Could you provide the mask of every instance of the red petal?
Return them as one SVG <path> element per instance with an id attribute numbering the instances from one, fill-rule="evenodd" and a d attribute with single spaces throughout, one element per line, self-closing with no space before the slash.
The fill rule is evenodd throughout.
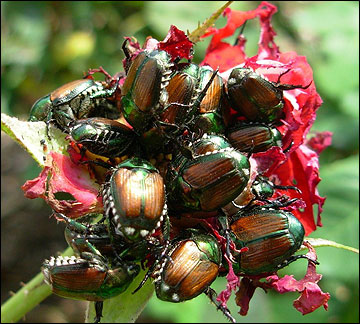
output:
<path id="1" fill-rule="evenodd" d="M 319 196 L 317 188 L 317 184 L 320 182 L 319 171 L 319 163 L 317 154 L 304 145 L 301 145 L 296 151 L 292 153 L 287 161 L 269 174 L 272 175 L 276 175 L 280 181 L 280 185 L 294 185 L 302 191 L 301 195 L 295 191 L 288 191 L 290 198 L 301 198 L 305 201 L 306 206 L 303 212 L 298 210 L 294 212 L 295 216 L 299 219 L 304 226 L 305 230 L 305 235 L 308 235 L 317 228 L 314 220 L 313 205 L 317 203 L 318 207 L 317 225 L 321 227 L 320 215 L 322 211 L 322 207 L 326 198 Z"/>
<path id="2" fill-rule="evenodd" d="M 254 10 L 245 12 L 232 10 L 229 8 L 225 8 L 223 15 L 228 17 L 226 26 L 220 29 L 210 28 L 207 33 L 201 37 L 204 38 L 213 35 L 212 39 L 207 50 L 206 55 L 201 65 L 209 65 L 215 69 L 219 66 L 221 72 L 225 71 L 233 67 L 242 63 L 246 57 L 244 50 L 245 39 L 241 38 L 239 44 L 232 46 L 222 41 L 225 38 L 233 35 L 239 27 L 243 25 L 248 20 L 259 16 L 261 29 L 259 44 L 259 56 L 275 57 L 279 50 L 273 40 L 275 33 L 272 28 L 270 23 L 272 15 L 277 11 L 276 6 L 273 5 L 267 2 L 263 2 Z"/>
<path id="3" fill-rule="evenodd" d="M 249 309 L 249 304 L 252 297 L 257 287 L 253 284 L 252 280 L 246 277 L 244 277 L 241 281 L 239 290 L 236 294 L 236 304 L 241 307 L 240 308 L 239 314 L 243 316 L 246 316 Z"/>
<path id="4" fill-rule="evenodd" d="M 259 11 L 261 31 L 260 36 L 258 54 L 258 59 L 268 58 L 272 58 L 276 59 L 279 53 L 279 49 L 274 41 L 274 37 L 276 34 L 272 27 L 271 22 L 272 15 L 277 12 L 277 7 L 271 4 L 263 1 L 261 5 L 263 9 Z"/>
<path id="5" fill-rule="evenodd" d="M 164 41 L 158 42 L 158 49 L 166 51 L 170 55 L 173 60 L 179 58 L 192 59 L 192 52 L 193 44 L 188 38 L 185 33 L 173 25 L 171 25 L 170 29 Z"/>
<path id="6" fill-rule="evenodd" d="M 219 72 L 225 71 L 243 62 L 246 58 L 245 54 L 241 48 L 239 47 L 232 46 L 228 43 L 220 42 L 215 49 L 208 53 L 204 61 L 199 65 L 210 65 L 214 70 L 219 68 Z"/>
<path id="7" fill-rule="evenodd" d="M 307 272 L 303 279 L 298 281 L 291 276 L 287 275 L 280 279 L 279 279 L 277 275 L 266 278 L 274 289 L 280 293 L 283 293 L 295 291 L 301 292 L 300 297 L 293 302 L 294 307 L 304 315 L 309 313 L 322 306 L 327 310 L 328 306 L 327 302 L 330 297 L 330 293 L 323 293 L 317 283 L 322 277 L 322 275 L 316 273 L 316 267 L 313 262 L 309 261 L 308 264 Z M 309 259 L 315 260 L 317 259 L 315 250 L 308 242 L 304 242 L 304 245 L 308 247 L 309 251 L 306 255 Z"/>
<path id="8" fill-rule="evenodd" d="M 324 307 L 326 311 L 328 308 L 328 301 L 330 297 L 330 293 L 323 293 L 317 284 L 309 283 L 302 293 L 298 299 L 293 302 L 294 307 L 300 312 L 304 315 L 312 312 L 321 306 L 325 306 Z"/>
<path id="9" fill-rule="evenodd" d="M 316 152 L 318 154 L 319 154 L 327 147 L 331 145 L 332 139 L 332 132 L 326 131 L 322 132 L 317 132 L 314 137 L 312 137 L 308 140 L 306 141 L 306 145 Z"/>
<path id="10" fill-rule="evenodd" d="M 240 284 L 239 279 L 235 274 L 233 270 L 232 263 L 228 260 L 229 271 L 226 277 L 227 281 L 227 284 L 226 289 L 221 292 L 220 293 L 217 298 L 217 301 L 221 302 L 222 306 L 225 307 L 232 293 L 232 291 L 235 291 L 239 285 Z"/>
<path id="11" fill-rule="evenodd" d="M 86 168 L 74 164 L 69 157 L 55 152 L 49 152 L 45 167 L 37 178 L 26 182 L 22 187 L 25 193 L 25 196 L 32 199 L 37 198 L 42 198 L 57 212 L 62 213 L 72 218 L 77 218 L 85 215 L 89 213 L 103 212 L 103 206 L 101 197 L 98 197 L 99 187 L 90 177 Z M 56 199 L 61 195 L 67 194 L 72 199 Z"/>

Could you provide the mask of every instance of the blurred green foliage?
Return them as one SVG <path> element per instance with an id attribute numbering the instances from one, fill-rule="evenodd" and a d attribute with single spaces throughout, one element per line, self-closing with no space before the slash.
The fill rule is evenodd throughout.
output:
<path id="1" fill-rule="evenodd" d="M 143 1 L 73 1 L 69 2 L 51 1 L 19 1 L 15 2 L 1 1 L 1 111 L 25 120 L 32 105 L 37 99 L 69 81 L 81 78 L 88 69 L 102 66 L 111 74 L 121 71 L 123 55 L 121 48 L 124 36 L 135 36 L 142 45 L 148 35 L 162 41 L 172 23 L 184 31 L 194 29 L 225 2 L 221 1 L 210 2 L 188 1 L 173 2 Z M 290 51 L 306 56 L 314 72 L 315 84 L 324 102 L 318 113 L 312 131 L 333 131 L 333 144 L 320 155 L 320 175 L 322 179 L 319 185 L 320 195 L 327 197 L 322 216 L 323 226 L 310 236 L 324 238 L 359 248 L 359 158 L 359 3 L 355 1 L 309 2 L 285 1 L 273 3 L 279 8 L 273 19 L 273 26 L 277 33 L 275 40 L 283 52 Z M 320 263 L 318 270 L 323 276 L 320 285 L 325 292 L 330 292 L 329 310 L 319 309 L 309 315 L 303 316 L 292 307 L 292 301 L 298 297 L 297 293 L 282 295 L 271 293 L 266 295 L 259 289 L 251 302 L 248 316 L 240 318 L 232 296 L 230 307 L 239 322 L 359 322 L 359 257 L 347 251 L 321 247 L 318 251 Z M 152 298 L 139 320 L 159 322 L 226 322 L 221 313 L 211 306 L 204 295 L 182 304 L 170 304 Z M 246 47 L 248 56 L 255 55 L 259 29 L 257 20 L 246 25 L 244 33 L 248 40 Z M 261 2 L 234 2 L 230 7 L 235 10 L 250 10 L 256 8 Z M 294 273 L 300 278 L 306 266 L 305 261 L 300 261 L 281 272 Z M 209 39 L 195 46 L 195 63 L 202 61 Z M 225 286 L 224 278 L 219 278 L 213 286 L 219 293 Z M 216 23 L 217 27 L 223 27 L 226 21 L 222 16 Z"/>

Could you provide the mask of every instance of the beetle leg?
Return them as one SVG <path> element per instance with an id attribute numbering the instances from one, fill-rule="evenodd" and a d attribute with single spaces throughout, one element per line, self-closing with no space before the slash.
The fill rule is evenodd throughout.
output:
<path id="1" fill-rule="evenodd" d="M 301 190 L 298 188 L 294 186 L 284 186 L 278 185 L 274 185 L 272 186 L 276 189 L 286 190 L 290 190 L 289 189 L 297 191 L 300 194 L 302 194 Z"/>
<path id="2" fill-rule="evenodd" d="M 169 257 L 167 253 L 168 251 L 170 246 L 170 242 L 168 239 L 166 240 L 160 255 L 156 260 L 151 266 L 145 275 L 143 279 L 139 285 L 132 293 L 133 294 L 135 294 L 138 290 L 142 288 L 142 287 L 150 276 L 154 273 L 156 268 L 162 263 L 164 258 L 168 259 L 172 264 L 173 262 L 173 261 L 170 256 Z"/>
<path id="3" fill-rule="evenodd" d="M 241 27 L 240 28 L 239 33 L 233 45 L 233 46 L 237 46 L 239 43 L 239 42 L 243 40 L 244 38 L 243 34 L 245 26 L 247 22 L 247 20 L 245 20 L 245 21 Z"/>
<path id="4" fill-rule="evenodd" d="M 273 201 L 270 201 L 264 200 L 270 203 L 269 205 L 266 205 L 262 207 L 269 208 L 277 208 L 277 209 L 281 207 L 285 207 L 289 206 L 298 200 L 299 200 L 298 198 L 288 199 L 290 197 L 285 196 L 285 197 L 283 196 L 278 199 Z M 280 198 L 284 197 L 283 198 L 283 199 Z"/>
<path id="5" fill-rule="evenodd" d="M 80 161 L 79 164 L 92 164 L 100 166 L 104 168 L 109 169 L 113 168 L 114 167 L 109 164 L 101 160 L 88 160 L 86 161 Z"/>
<path id="6" fill-rule="evenodd" d="M 217 295 L 216 291 L 209 287 L 208 286 L 204 292 L 209 298 L 212 303 L 217 307 L 217 309 L 221 310 L 221 311 L 228 320 L 233 323 L 236 323 L 236 321 L 231 314 L 230 310 L 226 307 L 222 305 L 218 300 L 217 302 Z"/>
<path id="7" fill-rule="evenodd" d="M 229 259 L 232 263 L 236 263 L 236 261 L 234 257 L 231 253 L 230 248 L 231 241 L 230 234 L 230 228 L 226 228 L 225 232 L 226 244 L 226 254 Z"/>
<path id="8" fill-rule="evenodd" d="M 100 323 L 101 318 L 103 315 L 102 316 L 103 305 L 103 301 L 96 301 L 95 304 L 95 310 L 96 314 L 94 318 L 94 323 Z"/>
<path id="9" fill-rule="evenodd" d="M 316 260 L 314 260 L 305 255 L 294 255 L 296 256 L 291 256 L 289 259 L 284 261 L 284 262 L 277 266 L 277 270 L 281 269 L 287 266 L 291 263 L 301 258 L 307 259 L 309 261 L 317 265 L 319 265 L 319 262 Z"/>
<path id="10" fill-rule="evenodd" d="M 132 293 L 133 294 L 134 294 L 143 287 L 143 286 L 147 280 L 152 274 L 154 271 L 155 267 L 154 265 L 158 263 L 156 261 L 149 269 L 142 280 L 138 286 Z"/>

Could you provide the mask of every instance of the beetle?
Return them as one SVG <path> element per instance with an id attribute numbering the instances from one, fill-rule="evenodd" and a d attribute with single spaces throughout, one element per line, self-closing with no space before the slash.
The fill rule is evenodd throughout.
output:
<path id="1" fill-rule="evenodd" d="M 232 146 L 242 152 L 253 152 L 251 153 L 263 152 L 272 147 L 273 146 L 282 146 L 282 136 L 278 129 L 265 124 L 259 123 L 242 123 L 228 129 L 226 134 L 228 139 Z"/>
<path id="2" fill-rule="evenodd" d="M 134 278 L 138 275 L 140 268 L 137 264 L 130 262 L 115 262 L 110 266 L 101 258 L 91 253 L 83 252 L 80 257 L 52 257 L 43 263 L 42 270 L 45 278 L 45 282 L 51 286 L 52 292 L 59 296 L 66 298 L 95 301 L 96 312 L 95 323 L 99 322 L 102 315 L 102 304 L 103 300 L 116 296 L 124 292 L 128 287 Z"/>
<path id="3" fill-rule="evenodd" d="M 307 258 L 303 255 L 294 256 L 294 254 L 300 247 L 303 241 L 305 233 L 304 228 L 300 221 L 290 212 L 278 209 L 262 206 L 245 211 L 241 211 L 236 214 L 230 224 L 230 235 L 238 250 L 246 246 L 249 250 L 235 255 L 236 262 L 233 266 L 236 273 L 241 273 L 247 275 L 255 275 L 274 272 L 294 261 L 300 258 Z"/>
<path id="4" fill-rule="evenodd" d="M 111 158 L 118 157 L 125 153 L 126 151 L 132 144 L 135 139 L 136 135 L 132 128 L 117 121 L 105 118 L 97 117 L 75 120 L 69 126 L 69 132 L 72 139 L 77 143 L 82 145 L 87 150 L 92 153 Z"/>
<path id="5" fill-rule="evenodd" d="M 157 51 L 159 50 L 150 51 L 144 50 L 137 55 L 131 63 L 124 83 L 122 89 L 121 107 L 124 117 L 139 135 L 143 133 L 149 125 L 151 120 L 158 111 L 160 106 L 166 103 L 168 96 L 166 88 L 173 73 L 171 69 L 174 65 L 171 61 L 169 56 L 166 51 Z"/>
<path id="6" fill-rule="evenodd" d="M 227 308 L 222 306 L 216 300 L 216 294 L 210 287 L 213 281 L 217 278 L 221 261 L 221 251 L 217 241 L 211 234 L 204 234 L 195 229 L 187 230 L 187 231 L 172 241 L 169 248 L 168 257 L 164 259 L 156 268 L 153 274 L 156 295 L 160 299 L 165 301 L 177 303 L 192 299 L 204 292 L 215 304 L 223 312 L 225 316 L 233 322 L 235 322 Z"/>
<path id="7" fill-rule="evenodd" d="M 237 197 L 246 186 L 249 179 L 250 171 L 250 165 L 247 157 L 231 147 L 223 137 L 215 135 L 211 137 L 210 144 L 207 135 L 190 146 L 194 153 L 193 159 L 184 156 L 181 151 L 170 164 L 167 175 L 167 188 L 169 196 L 169 207 L 178 211 L 213 211 L 224 206 Z"/>
<path id="8" fill-rule="evenodd" d="M 133 157 L 124 161 L 116 166 L 112 171 L 110 178 L 104 185 L 102 190 L 102 194 L 104 205 L 104 211 L 114 234 L 123 236 L 126 241 L 133 242 L 141 240 L 154 233 L 157 228 L 159 228 L 167 216 L 167 208 L 165 198 L 165 188 L 164 181 L 158 170 L 146 160 L 137 157 Z"/>
<path id="9" fill-rule="evenodd" d="M 115 104 L 106 99 L 111 97 L 118 88 L 118 82 L 116 82 L 110 87 L 106 84 L 94 80 L 89 77 L 84 79 L 76 80 L 68 83 L 60 87 L 49 94 L 37 100 L 32 107 L 30 111 L 29 121 L 44 121 L 48 124 L 53 120 L 62 131 L 68 132 L 69 123 L 77 119 L 89 117 L 93 114 L 98 116 L 103 115 L 106 117 L 107 113 L 113 115 L 114 111 L 117 111 Z M 119 117 L 119 111 L 115 114 Z"/>
<path id="10" fill-rule="evenodd" d="M 106 225 L 102 223 L 90 224 L 86 225 L 71 219 L 61 213 L 56 213 L 56 219 L 66 221 L 65 237 L 69 245 L 73 250 L 76 255 L 69 257 L 51 257 L 50 260 L 45 260 L 42 266 L 42 271 L 44 275 L 46 283 L 50 285 L 53 293 L 62 297 L 66 298 L 95 301 L 95 306 L 96 312 L 95 323 L 99 322 L 102 316 L 103 301 L 123 293 L 128 287 L 134 278 L 138 275 L 140 268 L 132 258 L 128 259 L 120 258 L 120 251 L 122 256 L 126 256 L 128 249 L 126 242 L 117 240 L 116 245 L 112 245 Z"/>
<path id="11" fill-rule="evenodd" d="M 226 87 L 226 92 L 231 104 L 232 108 L 240 112 L 250 121 L 256 121 L 266 123 L 279 123 L 279 121 L 283 116 L 283 109 L 284 105 L 283 96 L 283 90 L 290 90 L 298 88 L 306 89 L 310 84 L 306 86 L 282 84 L 269 81 L 251 69 L 252 68 L 241 67 L 239 68 L 234 68 L 231 72 Z M 284 73 L 280 74 L 279 79 L 283 75 L 289 71 L 289 70 Z"/>

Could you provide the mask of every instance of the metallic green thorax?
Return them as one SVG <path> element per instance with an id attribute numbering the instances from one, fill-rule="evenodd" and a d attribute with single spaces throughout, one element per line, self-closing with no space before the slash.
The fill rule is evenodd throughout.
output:
<path id="1" fill-rule="evenodd" d="M 127 168 L 132 169 L 139 168 L 139 170 L 143 170 L 146 174 L 146 171 L 157 172 L 159 171 L 149 162 L 143 159 L 135 157 L 133 157 L 133 158 L 125 160 L 125 161 L 117 165 L 117 169 L 122 168 Z"/>
<path id="2" fill-rule="evenodd" d="M 28 121 L 36 122 L 37 121 L 45 121 L 48 115 L 51 105 L 50 94 L 49 94 L 37 100 L 32 107 L 30 111 L 30 113 Z"/>
<path id="3" fill-rule="evenodd" d="M 124 292 L 129 286 L 133 280 L 138 274 L 140 271 L 140 266 L 135 264 L 131 264 L 131 266 L 125 265 L 122 267 L 116 268 L 113 270 L 108 270 L 106 279 L 100 288 L 96 295 L 101 297 L 104 299 L 111 298 L 119 294 Z"/>
<path id="4" fill-rule="evenodd" d="M 192 237 L 193 241 L 195 242 L 199 249 L 201 251 L 205 254 L 209 261 L 211 261 L 219 265 L 220 265 L 221 261 L 221 251 L 218 244 L 217 240 L 211 235 L 202 234 L 198 234 L 198 235 Z"/>
<path id="5" fill-rule="evenodd" d="M 255 179 L 255 181 L 253 183 L 251 188 L 253 193 L 255 194 L 257 198 L 261 198 L 266 199 L 272 197 L 274 193 L 274 187 L 272 183 L 268 181 L 260 179 Z"/>
<path id="6" fill-rule="evenodd" d="M 210 112 L 212 113 L 208 113 L 200 114 L 200 115 L 196 117 L 196 119 L 194 123 L 193 129 L 199 129 L 202 131 L 206 133 L 215 133 L 220 134 L 224 133 L 225 129 L 224 123 L 221 115 L 217 112 Z"/>

